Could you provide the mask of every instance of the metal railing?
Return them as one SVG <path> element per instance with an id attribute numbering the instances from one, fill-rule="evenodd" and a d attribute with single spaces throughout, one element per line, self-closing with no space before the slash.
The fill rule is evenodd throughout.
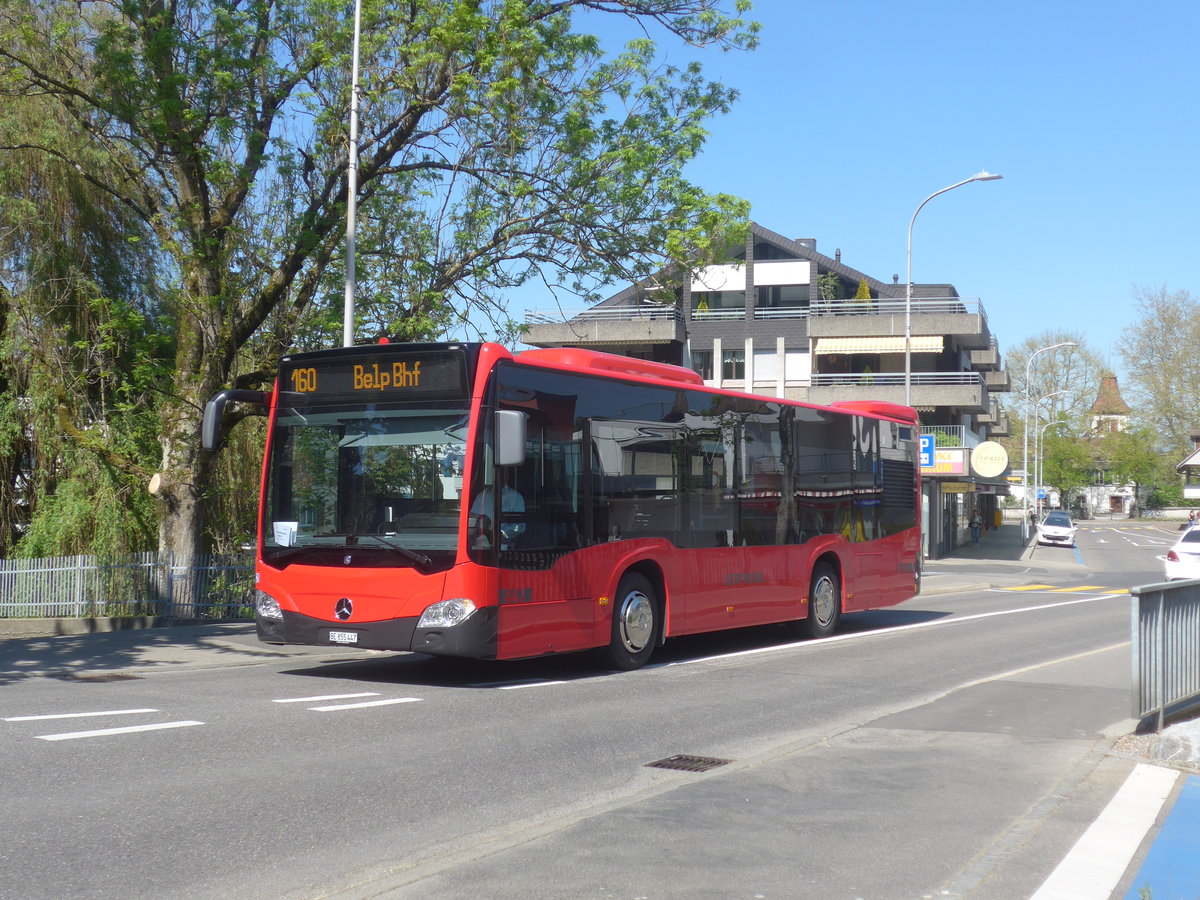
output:
<path id="1" fill-rule="evenodd" d="M 745 319 L 745 306 L 738 307 L 718 308 L 696 308 L 691 311 L 691 318 L 695 321 L 734 320 Z"/>
<path id="2" fill-rule="evenodd" d="M 905 382 L 905 373 L 875 372 L 869 373 L 812 374 L 811 385 L 825 387 L 874 385 L 881 386 L 903 386 Z M 983 374 L 976 372 L 912 372 L 910 376 L 912 385 L 937 386 L 983 386 Z"/>
<path id="3" fill-rule="evenodd" d="M 156 616 L 190 618 L 249 618 L 252 614 L 254 587 L 254 562 L 249 554 L 181 557 L 151 552 L 113 559 L 84 556 L 0 560 L 0 618 L 82 618 L 104 616 Z"/>
<path id="4" fill-rule="evenodd" d="M 675 306 L 643 305 L 638 306 L 589 307 L 576 309 L 557 308 L 553 309 L 533 309 L 525 311 L 525 323 L 530 324 L 558 325 L 577 322 L 612 321 L 680 321 L 682 317 L 681 311 Z M 738 314 L 745 314 L 740 309 Z"/>
<path id="5" fill-rule="evenodd" d="M 936 440 L 937 446 L 967 447 L 972 448 L 981 443 L 980 437 L 963 425 L 941 426 L 930 426 L 922 425 L 921 430 L 922 434 L 943 435 L 944 439 Z"/>
<path id="6" fill-rule="evenodd" d="M 904 299 L 880 298 L 869 299 L 818 300 L 811 305 L 811 316 L 880 315 L 905 315 L 906 303 Z M 986 326 L 986 313 L 979 298 L 947 297 L 921 298 L 913 297 L 910 308 L 913 315 L 979 315 Z"/>
<path id="7" fill-rule="evenodd" d="M 792 318 L 808 318 L 810 314 L 808 306 L 798 307 L 776 307 L 756 306 L 754 309 L 754 319 Z"/>
<path id="8" fill-rule="evenodd" d="M 1200 707 L 1200 581 L 1183 581 L 1148 585 L 1131 588 L 1132 698 L 1132 715 L 1139 720 L 1154 714 L 1157 724 L 1157 730 L 1161 731 L 1165 718 L 1186 713 Z"/>

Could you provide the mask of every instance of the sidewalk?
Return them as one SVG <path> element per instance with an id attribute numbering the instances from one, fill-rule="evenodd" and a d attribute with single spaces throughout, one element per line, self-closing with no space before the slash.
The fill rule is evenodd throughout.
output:
<path id="1" fill-rule="evenodd" d="M 294 659 L 313 661 L 366 658 L 381 651 L 372 651 L 313 646 L 276 646 L 258 641 L 253 622 L 211 624 L 188 624 L 176 626 L 35 637 L 23 637 L 0 640 L 0 685 L 35 676 L 91 681 L 114 680 L 149 672 L 173 669 L 217 668 Z"/>

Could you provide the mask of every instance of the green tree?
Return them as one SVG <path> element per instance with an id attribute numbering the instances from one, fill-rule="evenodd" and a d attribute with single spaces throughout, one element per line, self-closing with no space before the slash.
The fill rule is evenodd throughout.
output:
<path id="1" fill-rule="evenodd" d="M 1125 386 L 1126 398 L 1158 437 L 1157 445 L 1160 452 L 1174 456 L 1177 463 L 1190 449 L 1188 431 L 1200 425 L 1200 301 L 1185 290 L 1170 292 L 1165 286 L 1157 289 L 1138 288 L 1134 294 L 1138 320 L 1126 329 L 1120 351 L 1127 375 Z"/>
<path id="2" fill-rule="evenodd" d="M 1106 471 L 1108 479 L 1117 484 L 1129 484 L 1133 486 L 1134 496 L 1133 501 L 1135 510 L 1143 507 L 1150 495 L 1167 486 L 1163 481 L 1162 458 L 1156 448 L 1157 441 L 1152 431 L 1144 427 L 1133 427 L 1103 435 L 1092 443 L 1097 467 Z M 1178 483 L 1177 475 L 1173 480 Z"/>
<path id="3" fill-rule="evenodd" d="M 1005 352 L 1005 364 L 1012 382 L 1012 388 L 1003 404 L 1009 415 L 1011 436 L 1001 440 L 1018 469 L 1022 464 L 1025 445 L 1026 397 L 1029 399 L 1029 451 L 1032 455 L 1039 425 L 1062 415 L 1077 423 L 1080 434 L 1089 428 L 1088 412 L 1097 399 L 1104 367 L 1103 360 L 1088 347 L 1086 337 L 1080 332 L 1049 330 L 1025 339 Z M 1038 353 L 1040 349 L 1061 343 L 1074 344 Z"/>
<path id="4" fill-rule="evenodd" d="M 1043 483 L 1054 489 L 1059 495 L 1061 505 L 1065 508 L 1070 506 L 1073 493 L 1091 481 L 1093 458 L 1085 443 L 1079 439 L 1079 431 L 1067 426 L 1062 428 L 1048 427 L 1041 439 L 1041 462 Z"/>
<path id="5" fill-rule="evenodd" d="M 840 278 L 836 273 L 830 272 L 823 272 L 818 277 L 818 288 L 820 300 L 831 300 L 844 299 L 844 290 L 842 282 Z"/>
<path id="6" fill-rule="evenodd" d="M 871 290 L 865 277 L 861 277 L 854 298 L 856 300 L 868 300 L 872 299 Z"/>
<path id="7" fill-rule="evenodd" d="M 19 553 L 45 555 L 142 549 L 158 530 L 150 499 L 142 487 L 155 462 L 157 386 L 171 342 L 159 320 L 153 260 L 136 248 L 149 231 L 126 207 L 80 174 L 79 168 L 111 165 L 114 158 L 89 144 L 57 106 L 40 97 L 15 97 L 0 106 L 0 145 L 14 148 L 0 158 L 0 556 L 10 555 L 22 535 Z M 25 146 L 32 142 L 50 144 L 81 163 L 78 168 Z"/>
<path id="8" fill-rule="evenodd" d="M 683 271 L 716 257 L 745 227 L 747 204 L 730 197 L 706 194 L 683 178 L 683 167 L 702 150 L 706 119 L 729 108 L 735 92 L 705 79 L 696 63 L 680 69 L 662 62 L 652 32 L 696 47 L 751 48 L 758 28 L 741 18 L 750 3 L 734 0 L 731 14 L 712 0 L 418 0 L 400 4 L 366 0 L 362 5 L 362 126 L 357 169 L 362 236 L 362 321 L 405 337 L 431 337 L 481 317 L 510 332 L 504 293 L 535 278 L 588 298 L 605 282 L 636 280 L 665 267 Z M 329 343 L 340 315 L 343 225 L 345 221 L 351 22 L 344 9 L 316 0 L 276 0 L 47 4 L 10 0 L 0 13 L 0 85 L 9 97 L 41 97 L 101 162 L 33 134 L 3 148 L 60 160 L 135 218 L 151 237 L 142 245 L 170 279 L 162 298 L 173 325 L 173 356 L 158 408 L 160 549 L 201 551 L 206 495 L 214 479 L 214 458 L 199 445 L 200 410 L 208 396 L 225 386 L 264 384 L 279 354 L 294 346 Z M 572 28 L 578 11 L 624 15 L 646 34 L 609 56 L 595 37 Z"/>

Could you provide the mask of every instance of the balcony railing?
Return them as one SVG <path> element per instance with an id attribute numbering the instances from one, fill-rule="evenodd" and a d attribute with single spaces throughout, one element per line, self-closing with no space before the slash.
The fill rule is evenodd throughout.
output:
<path id="1" fill-rule="evenodd" d="M 744 307 L 692 309 L 691 316 L 693 321 L 738 320 L 745 318 L 745 308 Z"/>
<path id="2" fill-rule="evenodd" d="M 815 387 L 845 387 L 869 385 L 884 386 L 903 386 L 905 382 L 905 373 L 865 373 L 815 374 L 811 375 L 811 384 Z M 983 386 L 982 373 L 972 372 L 912 372 L 910 376 L 910 383 L 915 386 Z"/>
<path id="3" fill-rule="evenodd" d="M 651 320 L 656 321 L 682 321 L 681 310 L 673 306 L 648 306 L 602 307 L 590 307 L 579 309 L 562 308 L 525 310 L 525 324 L 538 325 L 559 325 L 572 322 L 585 322 L 608 321 L 618 322 Z"/>
<path id="4" fill-rule="evenodd" d="M 810 314 L 809 307 L 754 307 L 754 319 L 797 318 L 808 318 Z"/>
<path id="5" fill-rule="evenodd" d="M 922 425 L 921 430 L 922 434 L 932 434 L 939 437 L 935 437 L 935 443 L 939 446 L 947 446 L 972 448 L 981 443 L 981 439 L 973 432 L 961 425 L 943 426 L 928 426 Z"/>
<path id="6" fill-rule="evenodd" d="M 811 316 L 879 315 L 904 315 L 906 308 L 905 299 L 881 298 L 870 299 L 819 300 L 812 304 Z M 911 301 L 911 314 L 916 315 L 926 314 L 945 315 L 979 315 L 986 324 L 986 314 L 979 298 L 946 297 L 928 298 L 913 297 Z"/>

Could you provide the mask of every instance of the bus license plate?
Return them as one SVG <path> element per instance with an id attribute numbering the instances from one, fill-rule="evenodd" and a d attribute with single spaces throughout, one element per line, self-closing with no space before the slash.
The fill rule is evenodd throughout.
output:
<path id="1" fill-rule="evenodd" d="M 358 640 L 358 635 L 356 632 L 336 631 L 329 631 L 329 638 L 332 643 L 345 644 L 356 644 Z"/>

